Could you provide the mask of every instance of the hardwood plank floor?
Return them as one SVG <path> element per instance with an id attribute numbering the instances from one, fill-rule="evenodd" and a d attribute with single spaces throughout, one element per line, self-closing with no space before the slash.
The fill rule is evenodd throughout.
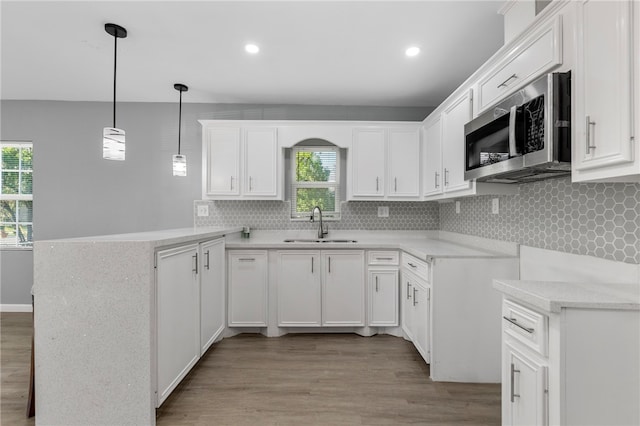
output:
<path id="1" fill-rule="evenodd" d="M 213 346 L 157 412 L 157 424 L 161 426 L 212 425 L 393 425 L 402 424 L 445 425 L 500 425 L 500 385 L 490 384 L 434 383 L 428 379 L 429 369 L 410 343 L 392 336 L 361 337 L 353 334 L 291 334 L 277 339 L 248 334 L 226 339 Z M 34 420 L 25 418 L 28 389 L 31 328 L 31 315 L 22 313 L 1 313 L 0 317 L 1 347 L 1 388 L 0 425 L 34 425 Z"/>

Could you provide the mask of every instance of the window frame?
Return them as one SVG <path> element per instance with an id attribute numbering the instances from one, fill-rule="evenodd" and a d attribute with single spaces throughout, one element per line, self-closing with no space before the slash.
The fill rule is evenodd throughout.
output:
<path id="1" fill-rule="evenodd" d="M 5 194 L 1 192 L 1 185 L 0 188 L 0 201 L 16 201 L 16 218 L 15 222 L 0 221 L 0 225 L 12 225 L 16 226 L 16 230 L 20 225 L 27 226 L 31 226 L 31 233 L 33 237 L 33 147 L 33 143 L 25 141 L 0 141 L 0 150 L 7 148 L 17 148 L 21 151 L 26 148 L 31 150 L 32 154 L 32 161 L 30 169 L 22 169 L 22 156 L 20 152 L 18 167 L 15 171 L 18 173 L 18 194 Z M 16 243 L 11 245 L 0 242 L 0 250 L 32 250 L 33 246 L 33 240 L 20 244 L 16 234 Z M 17 206 L 18 206 L 20 201 L 31 201 L 31 221 L 21 221 Z M 25 194 L 21 193 L 22 189 L 22 178 L 24 173 L 29 173 L 31 176 L 31 194 Z M 0 171 L 6 171 L 0 165 Z"/>
<path id="2" fill-rule="evenodd" d="M 322 189 L 333 189 L 335 196 L 335 211 L 322 211 L 323 220 L 332 221 L 339 221 L 341 216 L 340 207 L 341 200 L 340 196 L 341 176 L 340 170 L 341 166 L 340 152 L 340 148 L 336 146 L 315 145 L 313 146 L 295 146 L 291 148 L 291 170 L 290 174 L 291 180 L 291 198 L 290 196 L 291 208 L 290 217 L 291 221 L 308 221 L 312 212 L 297 212 L 297 188 Z M 308 182 L 304 181 L 300 182 L 296 180 L 297 166 L 297 152 L 321 152 L 323 151 L 330 151 L 335 152 L 336 156 L 335 175 L 335 182 Z"/>

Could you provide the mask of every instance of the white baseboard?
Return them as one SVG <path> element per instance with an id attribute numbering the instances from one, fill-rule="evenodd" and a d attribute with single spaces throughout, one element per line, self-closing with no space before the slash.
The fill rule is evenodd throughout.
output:
<path id="1" fill-rule="evenodd" d="M 32 305 L 30 304 L 0 304 L 0 312 L 32 312 Z"/>

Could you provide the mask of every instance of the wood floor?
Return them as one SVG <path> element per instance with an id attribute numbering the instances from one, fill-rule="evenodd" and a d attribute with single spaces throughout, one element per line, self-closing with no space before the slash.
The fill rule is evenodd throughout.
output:
<path id="1" fill-rule="evenodd" d="M 410 343 L 391 336 L 377 336 L 366 338 L 351 334 L 292 335 L 276 338 L 267 338 L 260 335 L 242 335 L 227 339 L 213 346 L 157 412 L 157 425 L 387 425 L 410 424 L 437 425 L 500 425 L 500 385 L 436 383 L 430 381 L 428 368 Z M 2 313 L 1 318 L 2 345 L 0 425 L 33 425 L 35 421 L 24 418 L 28 386 L 31 327 L 31 314 Z"/>

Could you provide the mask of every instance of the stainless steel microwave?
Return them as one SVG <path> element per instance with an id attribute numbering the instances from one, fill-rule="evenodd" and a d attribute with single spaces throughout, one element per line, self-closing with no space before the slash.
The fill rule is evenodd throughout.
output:
<path id="1" fill-rule="evenodd" d="M 465 125 L 465 180 L 475 179 L 479 181 L 502 183 L 513 183 L 533 181 L 570 174 L 571 170 L 571 72 L 548 74 L 528 85 Z"/>

